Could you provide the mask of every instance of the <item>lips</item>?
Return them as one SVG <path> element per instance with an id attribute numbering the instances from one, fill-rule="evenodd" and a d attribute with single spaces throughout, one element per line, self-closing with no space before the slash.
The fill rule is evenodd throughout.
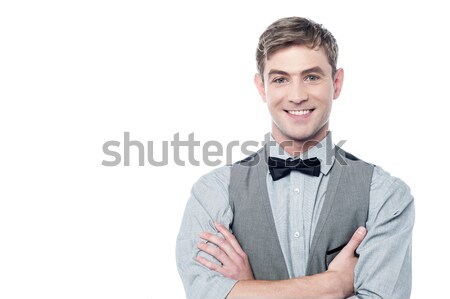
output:
<path id="1" fill-rule="evenodd" d="M 306 115 L 311 113 L 314 109 L 304 109 L 302 110 L 284 110 L 288 113 L 292 115 Z"/>
<path id="2" fill-rule="evenodd" d="M 301 122 L 306 121 L 311 116 L 315 109 L 300 109 L 296 110 L 284 110 L 289 118 L 294 121 L 296 122 L 300 121 Z"/>

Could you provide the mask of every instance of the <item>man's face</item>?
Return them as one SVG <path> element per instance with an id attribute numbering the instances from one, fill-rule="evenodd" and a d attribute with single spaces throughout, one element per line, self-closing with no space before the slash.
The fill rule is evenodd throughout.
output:
<path id="1" fill-rule="evenodd" d="M 272 54 L 268 60 L 266 57 L 264 72 L 264 82 L 259 74 L 255 75 L 255 83 L 262 98 L 267 105 L 272 118 L 272 134 L 276 141 L 281 142 L 287 140 L 302 142 L 312 140 L 321 141 L 326 135 L 333 100 L 339 96 L 343 81 L 343 69 L 338 69 L 333 79 L 331 66 L 323 49 L 311 49 L 306 46 L 293 46 L 281 49 Z"/>

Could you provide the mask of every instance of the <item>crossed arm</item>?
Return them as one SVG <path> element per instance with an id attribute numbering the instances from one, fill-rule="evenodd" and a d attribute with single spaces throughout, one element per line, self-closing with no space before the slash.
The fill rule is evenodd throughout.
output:
<path id="1" fill-rule="evenodd" d="M 314 275 L 285 280 L 271 281 L 255 280 L 246 254 L 242 249 L 233 234 L 223 225 L 216 223 L 215 225 L 218 232 L 222 234 L 223 238 L 208 232 L 202 232 L 201 238 L 217 246 L 213 246 L 203 242 L 198 243 L 198 248 L 203 251 L 216 258 L 221 264 L 214 263 L 201 256 L 197 257 L 197 261 L 210 269 L 219 273 L 226 277 L 239 280 L 228 295 L 227 299 L 248 298 L 265 298 L 269 299 L 296 298 L 300 299 L 307 298 L 315 298 L 319 299 L 334 298 L 345 298 L 351 296 L 354 292 L 353 288 L 354 270 L 357 260 L 355 256 L 355 251 L 364 238 L 366 232 L 365 228 L 361 227 L 355 232 L 350 241 L 333 261 L 326 272 Z"/>
<path id="2" fill-rule="evenodd" d="M 346 277 L 338 277 L 339 271 L 333 272 L 333 266 L 340 267 L 339 260 L 348 261 L 340 254 L 334 259 L 328 271 L 317 275 L 283 281 L 259 281 L 251 280 L 252 277 L 236 277 L 233 273 L 250 273 L 242 268 L 233 269 L 228 261 L 218 262 L 220 258 L 197 248 L 199 234 L 204 230 L 217 235 L 219 230 L 214 227 L 213 220 L 229 225 L 234 218 L 228 202 L 227 172 L 223 171 L 213 173 L 207 177 L 201 179 L 194 186 L 186 208 L 177 242 L 177 266 L 185 288 L 188 299 L 220 298 L 244 298 L 292 298 L 305 298 L 308 287 L 317 292 L 324 285 L 331 288 L 336 283 L 343 286 L 338 280 Z M 392 178 L 385 179 L 382 169 L 375 168 L 374 177 L 372 182 L 371 205 L 366 225 L 367 233 L 363 241 L 358 247 L 357 252 L 360 256 L 354 271 L 354 281 L 350 288 L 355 288 L 355 298 L 362 299 L 382 298 L 387 299 L 409 299 L 411 288 L 411 239 L 414 220 L 414 203 L 408 187 L 399 180 Z M 230 270 L 230 273 L 221 273 L 211 268 L 215 267 L 212 263 L 225 265 L 221 271 Z M 235 250 L 238 255 L 229 254 L 249 263 L 239 250 Z M 327 298 L 345 298 L 340 291 L 341 296 L 330 296 Z M 200 260 L 212 262 L 211 264 L 202 264 Z M 308 297 L 320 298 L 317 293 Z M 207 259 L 197 260 L 198 255 Z M 214 239 L 208 241 L 214 244 Z"/>

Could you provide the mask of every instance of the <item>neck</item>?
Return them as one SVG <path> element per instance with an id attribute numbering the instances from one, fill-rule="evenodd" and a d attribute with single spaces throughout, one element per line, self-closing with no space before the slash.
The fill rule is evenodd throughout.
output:
<path id="1" fill-rule="evenodd" d="M 283 149 L 285 151 L 292 156 L 296 157 L 306 152 L 311 148 L 315 146 L 323 140 L 327 135 L 326 131 L 325 134 L 311 138 L 303 140 L 296 140 L 287 136 L 278 136 L 272 133 L 274 139 Z"/>

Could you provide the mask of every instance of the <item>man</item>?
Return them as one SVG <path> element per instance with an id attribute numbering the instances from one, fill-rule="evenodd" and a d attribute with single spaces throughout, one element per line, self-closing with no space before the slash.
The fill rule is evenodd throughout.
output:
<path id="1" fill-rule="evenodd" d="M 258 72 L 255 76 L 255 84 L 271 115 L 272 125 L 270 140 L 257 153 L 235 164 L 217 169 L 200 178 L 193 186 L 177 240 L 177 265 L 189 299 L 237 298 L 368 298 L 409 299 L 411 288 L 411 241 L 414 218 L 414 204 L 409 188 L 399 179 L 391 176 L 381 168 L 362 161 L 334 145 L 328 129 L 332 103 L 339 95 L 343 84 L 344 70 L 336 67 L 338 48 L 334 37 L 322 26 L 308 19 L 294 17 L 277 20 L 260 37 L 256 55 Z"/>

